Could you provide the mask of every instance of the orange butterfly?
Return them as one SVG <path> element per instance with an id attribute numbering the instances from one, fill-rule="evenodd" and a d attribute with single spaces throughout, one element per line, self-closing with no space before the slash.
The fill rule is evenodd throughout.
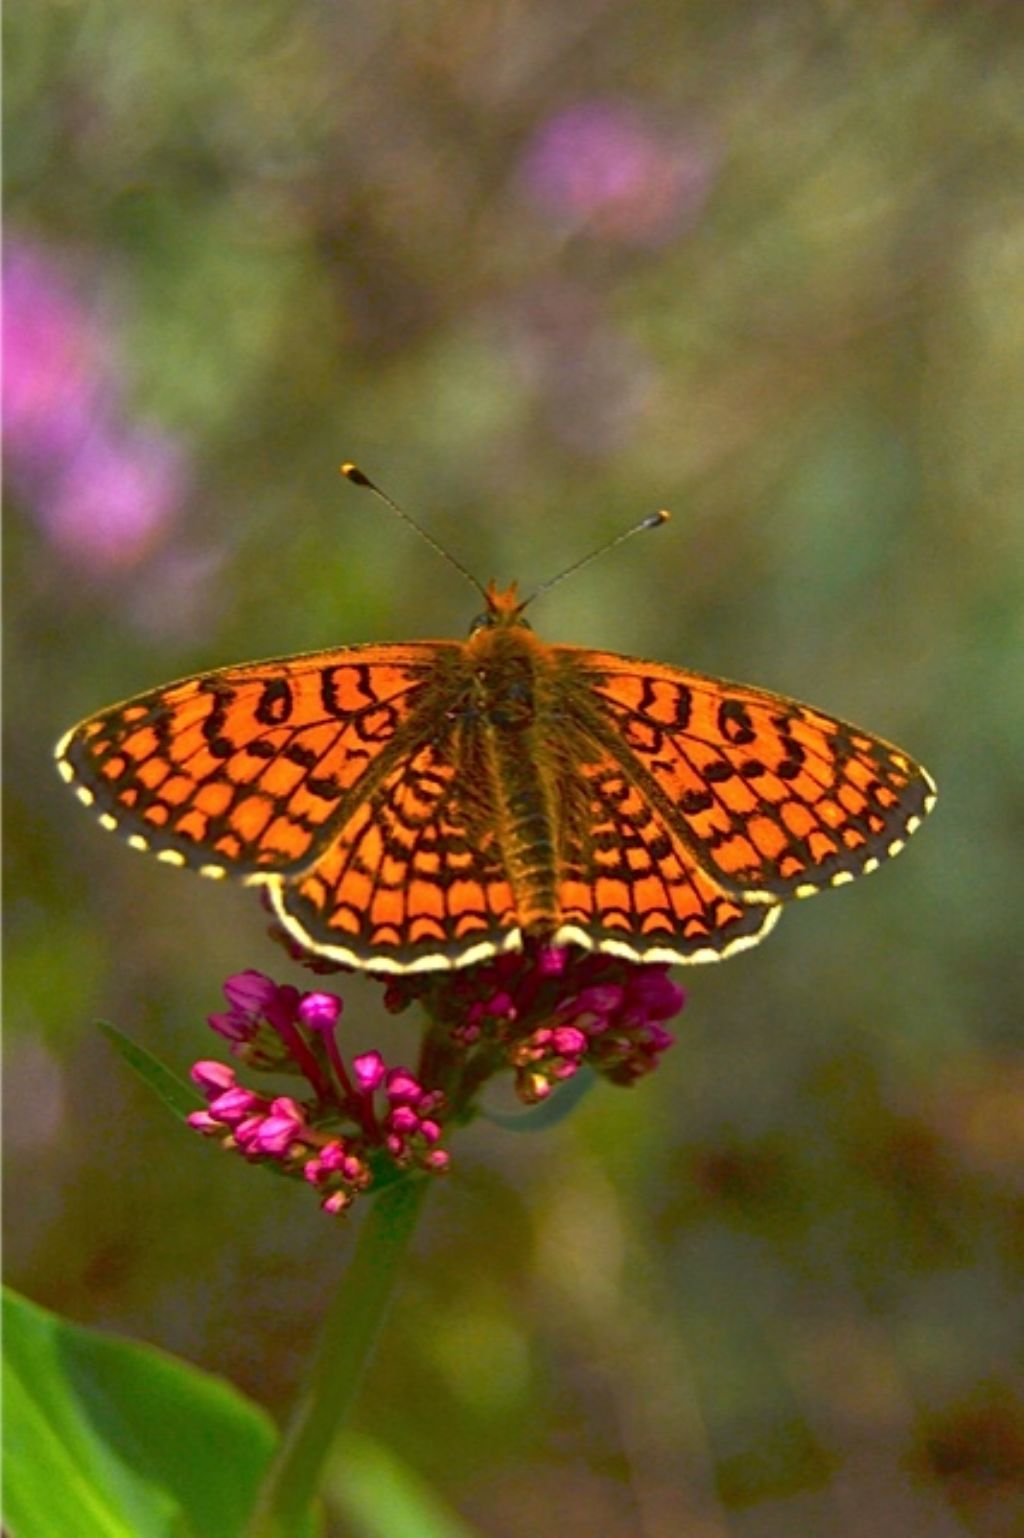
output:
<path id="1" fill-rule="evenodd" d="M 665 665 L 539 641 L 523 617 L 525 601 L 491 583 L 468 640 L 356 646 L 220 669 L 159 688 L 90 717 L 65 735 L 56 750 L 59 771 L 105 826 L 168 863 L 265 887 L 281 924 L 303 948 L 378 974 L 463 967 L 522 946 L 524 938 L 606 952 L 630 961 L 704 963 L 755 945 L 774 926 L 783 902 L 850 881 L 900 850 L 937 799 L 932 779 L 902 751 L 856 728 L 785 697 Z M 374 488 L 353 466 L 349 478 Z"/>

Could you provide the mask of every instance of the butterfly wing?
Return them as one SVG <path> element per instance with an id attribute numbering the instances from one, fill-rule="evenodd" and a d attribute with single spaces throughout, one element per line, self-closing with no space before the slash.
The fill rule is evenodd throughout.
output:
<path id="1" fill-rule="evenodd" d="M 780 912 L 778 902 L 747 902 L 725 887 L 695 857 L 691 843 L 669 806 L 652 792 L 625 757 L 620 744 L 609 748 L 603 732 L 582 719 L 575 728 L 562 726 L 572 745 L 573 766 L 559 781 L 567 793 L 563 819 L 563 871 L 559 888 L 560 920 L 555 943 L 573 943 L 639 962 L 707 962 L 754 945 L 771 930 Z"/>
<path id="2" fill-rule="evenodd" d="M 209 876 L 234 875 L 267 888 L 278 918 L 301 945 L 344 963 L 393 972 L 466 964 L 519 941 L 514 901 L 495 836 L 489 776 L 478 761 L 479 741 L 460 707 L 466 688 L 465 648 L 458 643 L 428 642 L 405 645 L 358 647 L 219 670 L 149 692 L 93 716 L 69 732 L 56 749 L 60 771 L 108 829 L 119 831 L 135 847 Z"/>
<path id="3" fill-rule="evenodd" d="M 411 723 L 429 700 L 443 695 L 448 675 L 459 670 L 459 643 L 419 644 L 357 647 L 218 670 L 143 694 L 95 715 L 71 730 L 56 748 L 59 769 L 106 828 L 120 832 L 134 847 L 151 850 L 160 858 L 213 876 L 295 872 L 315 861 L 365 778 L 402 753 Z"/>
<path id="4" fill-rule="evenodd" d="M 659 664 L 559 647 L 566 665 L 586 680 L 588 709 L 587 728 L 688 851 L 690 859 L 718 889 L 745 904 L 771 904 L 852 880 L 898 852 L 934 804 L 936 788 L 926 772 L 897 747 L 792 699 Z"/>
<path id="5" fill-rule="evenodd" d="M 273 906 L 283 925 L 300 944 L 343 963 L 381 972 L 400 973 L 468 965 L 521 943 L 517 906 L 498 841 L 490 777 L 478 759 L 479 740 L 472 728 L 442 717 L 435 718 L 430 738 L 419 741 L 358 799 L 314 866 L 293 881 L 272 878 L 267 882 Z"/>

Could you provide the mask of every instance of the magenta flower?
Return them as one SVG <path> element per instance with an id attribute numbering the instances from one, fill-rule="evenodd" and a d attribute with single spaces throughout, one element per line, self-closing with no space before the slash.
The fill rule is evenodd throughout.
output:
<path id="1" fill-rule="evenodd" d="M 527 1104 L 546 1098 L 555 1086 L 587 1065 L 614 1083 L 629 1084 L 653 1069 L 674 1039 L 660 1024 L 680 1012 L 686 999 L 682 989 L 670 980 L 666 964 L 633 964 L 602 954 L 571 950 L 557 951 L 536 944 L 459 972 L 398 980 L 390 984 L 384 997 L 388 1007 L 397 1013 L 415 998 L 422 1001 L 431 1017 L 448 1028 L 451 1039 L 464 1048 L 500 1049 L 507 1064 L 516 1070 L 516 1091 Z"/>
<path id="2" fill-rule="evenodd" d="M 340 1018 L 343 1006 L 342 1000 L 333 994 L 315 991 L 304 995 L 299 1005 L 298 1014 L 300 1021 L 312 1029 L 332 1031 Z"/>
<path id="3" fill-rule="evenodd" d="M 279 985 L 253 969 L 227 978 L 223 990 L 230 1009 L 209 1015 L 208 1025 L 231 1044 L 232 1054 L 252 1068 L 286 1072 L 293 1067 L 290 1048 L 278 1028 L 279 1023 L 287 1025 L 300 1000 L 298 989 L 285 985 Z"/>
<path id="4" fill-rule="evenodd" d="M 384 1082 L 386 1075 L 386 1064 L 380 1054 L 374 1051 L 363 1054 L 353 1059 L 353 1070 L 356 1083 L 362 1093 L 373 1093 Z"/>
<path id="5" fill-rule="evenodd" d="M 634 105 L 595 100 L 564 109 L 541 125 L 527 149 L 521 172 L 527 195 L 540 211 L 569 230 L 583 229 L 606 240 L 635 245 L 656 245 L 696 221 L 708 197 L 715 170 L 709 151 L 692 133 L 662 130 Z"/>
<path id="6" fill-rule="evenodd" d="M 426 1088 L 406 1067 L 389 1068 L 378 1052 L 363 1053 L 346 1066 L 334 1034 L 342 1012 L 342 1000 L 321 990 L 305 993 L 251 970 L 230 977 L 223 988 L 230 1008 L 209 1017 L 210 1028 L 231 1043 L 231 1050 L 250 1070 L 292 1074 L 306 1078 L 309 1095 L 263 1095 L 238 1084 L 233 1068 L 207 1059 L 196 1063 L 190 1076 L 207 1100 L 207 1107 L 187 1118 L 194 1129 L 255 1162 L 272 1161 L 285 1172 L 316 1187 L 327 1212 L 342 1212 L 373 1180 L 372 1158 L 385 1158 L 401 1170 L 444 1171 L 449 1155 L 437 1146 L 442 1133 L 443 1094 Z"/>
<path id="7" fill-rule="evenodd" d="M 418 1000 L 429 1016 L 416 1069 L 389 1065 L 377 1049 L 344 1059 L 336 1034 L 344 1006 L 338 996 L 320 989 L 304 992 L 252 970 L 233 975 L 223 986 L 229 1009 L 209 1016 L 210 1027 L 230 1044 L 232 1054 L 254 1072 L 288 1073 L 306 1080 L 308 1094 L 263 1095 L 240 1084 L 230 1066 L 206 1059 L 195 1063 L 191 1074 L 207 1104 L 188 1118 L 194 1129 L 255 1162 L 274 1161 L 281 1170 L 315 1187 L 327 1212 L 341 1212 L 390 1164 L 400 1171 L 443 1172 L 451 1160 L 441 1143 L 446 1127 L 472 1116 L 476 1094 L 495 1073 L 511 1070 L 520 1099 L 534 1105 L 587 1066 L 613 1083 L 628 1085 L 654 1068 L 673 1039 L 663 1024 L 681 1010 L 685 997 L 662 965 L 636 965 L 603 955 L 531 944 L 521 953 L 504 955 L 466 970 L 390 980 L 384 1002 L 396 1014 Z M 323 958 L 310 957 L 317 970 L 325 970 Z"/>

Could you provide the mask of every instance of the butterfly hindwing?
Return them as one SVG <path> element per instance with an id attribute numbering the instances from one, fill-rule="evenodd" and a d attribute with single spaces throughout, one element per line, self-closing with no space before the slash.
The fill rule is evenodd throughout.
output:
<path id="1" fill-rule="evenodd" d="M 354 807 L 346 821 L 335 829 L 326 850 L 309 870 L 289 881 L 271 878 L 268 883 L 277 916 L 298 942 L 340 962 L 383 971 L 411 971 L 467 964 L 521 943 L 517 907 L 495 831 L 495 810 L 486 776 L 478 777 L 475 797 L 467 797 L 464 773 L 468 732 L 449 725 L 410 748 Z"/>
<path id="2" fill-rule="evenodd" d="M 617 758 L 583 729 L 578 734 L 575 771 L 585 791 L 587 810 L 584 830 L 568 841 L 560 894 L 560 939 L 612 952 L 631 960 L 686 962 L 714 960 L 757 943 L 772 927 L 780 912 L 778 903 L 744 903 L 712 877 L 698 861 L 670 815 L 651 798 Z"/>

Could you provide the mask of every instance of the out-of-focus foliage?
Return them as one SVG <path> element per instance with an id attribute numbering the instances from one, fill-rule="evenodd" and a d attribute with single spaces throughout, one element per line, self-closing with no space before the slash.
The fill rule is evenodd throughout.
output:
<path id="1" fill-rule="evenodd" d="M 159 1117 L 91 1024 L 108 1017 L 180 1067 L 209 1050 L 201 1027 L 226 973 L 254 964 L 286 975 L 250 896 L 162 869 L 100 833 L 52 774 L 49 745 L 70 722 L 121 695 L 216 663 L 360 640 L 460 634 L 478 603 L 460 579 L 384 510 L 337 480 L 338 461 L 357 458 L 478 573 L 537 583 L 650 508 L 668 504 L 677 518 L 537 603 L 542 635 L 686 663 L 805 697 L 894 739 L 922 758 L 940 782 L 940 807 L 904 857 L 869 882 L 796 908 L 761 950 L 690 974 L 684 1033 L 656 1076 L 629 1093 L 600 1089 L 558 1129 L 532 1140 L 481 1124 L 461 1138 L 362 1407 L 362 1423 L 481 1529 L 496 1534 L 905 1535 L 1010 1538 L 1024 1508 L 1024 1403 L 1013 1375 L 1021 1267 L 1021 872 L 1024 232 L 1018 195 L 1024 74 L 1015 4 L 829 0 L 814 3 L 432 4 L 36 2 L 9 8 L 6 437 L 8 472 L 8 1257 L 12 1281 L 75 1319 L 123 1328 L 224 1372 L 276 1411 L 285 1404 L 350 1240 L 286 1185 L 239 1166 Z M 407 1020 L 387 1021 L 372 984 L 346 984 L 352 1040 L 400 1056 Z"/>

